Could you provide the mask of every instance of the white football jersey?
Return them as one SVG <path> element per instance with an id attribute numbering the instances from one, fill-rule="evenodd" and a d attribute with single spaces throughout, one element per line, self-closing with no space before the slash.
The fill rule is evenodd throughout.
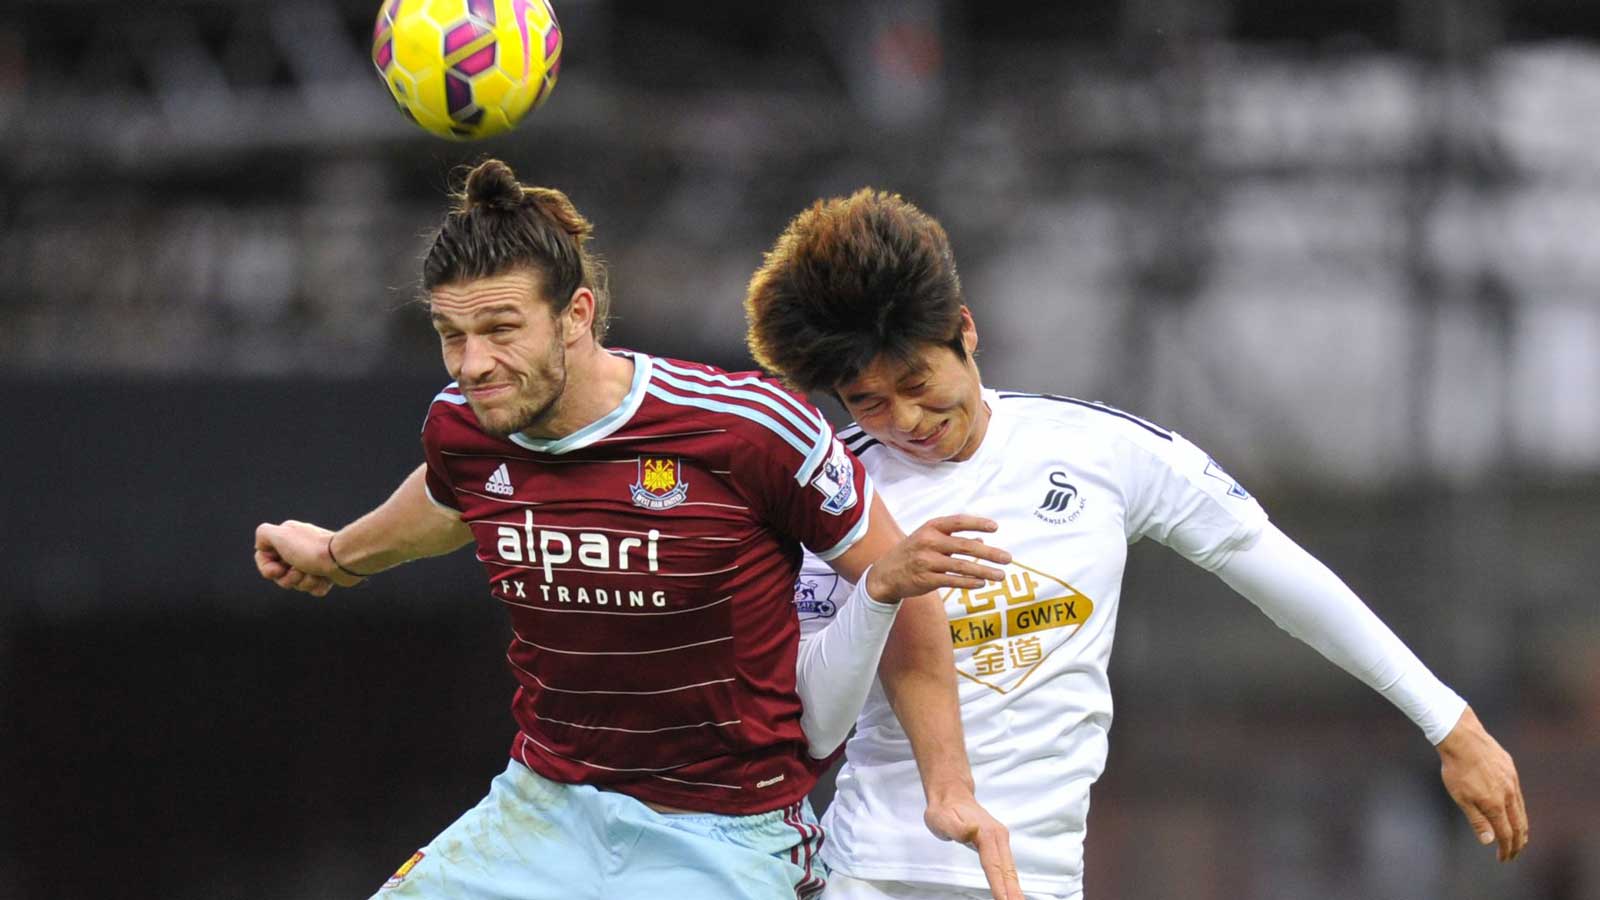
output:
<path id="1" fill-rule="evenodd" d="M 893 515 L 907 530 L 937 516 L 964 513 L 990 517 L 1001 527 L 985 540 L 1014 554 L 1003 584 L 946 593 L 966 739 L 979 801 L 1008 827 L 1024 890 L 1072 896 L 1079 891 L 1090 787 L 1104 769 L 1113 707 L 1107 673 L 1128 545 L 1146 536 L 1167 545 L 1209 571 L 1257 539 L 1267 520 L 1263 509 L 1204 451 L 1176 434 L 1102 403 L 984 390 L 991 417 L 985 439 L 971 460 L 930 464 L 915 461 L 850 427 L 839 434 L 863 462 Z M 963 845 L 936 840 L 925 828 L 920 781 L 908 740 L 875 682 L 848 746 L 835 797 L 824 817 L 826 862 L 856 878 L 931 882 L 982 888 L 986 883 L 975 853 Z M 795 589 L 797 611 L 806 632 L 824 627 L 853 587 L 810 556 Z"/>

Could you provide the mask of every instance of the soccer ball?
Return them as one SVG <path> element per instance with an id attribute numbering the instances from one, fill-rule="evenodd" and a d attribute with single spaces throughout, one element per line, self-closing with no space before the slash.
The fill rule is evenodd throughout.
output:
<path id="1" fill-rule="evenodd" d="M 373 33 L 372 60 L 401 111 L 427 131 L 446 138 L 466 141 L 506 132 L 553 91 L 559 70 L 562 34 L 549 0 L 385 0 L 379 11 Z"/>

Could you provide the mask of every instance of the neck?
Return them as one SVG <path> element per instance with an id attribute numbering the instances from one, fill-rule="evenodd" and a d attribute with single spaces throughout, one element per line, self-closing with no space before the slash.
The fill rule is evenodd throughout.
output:
<path id="1" fill-rule="evenodd" d="M 529 438 L 553 440 L 567 436 L 602 418 L 620 406 L 631 388 L 634 374 L 634 361 L 629 357 L 612 353 L 591 340 L 567 349 L 565 388 L 547 418 L 522 432 Z"/>

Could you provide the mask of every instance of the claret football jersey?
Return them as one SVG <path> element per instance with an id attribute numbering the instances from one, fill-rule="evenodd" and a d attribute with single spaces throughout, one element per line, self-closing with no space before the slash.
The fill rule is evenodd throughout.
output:
<path id="1" fill-rule="evenodd" d="M 605 786 L 651 802 L 726 814 L 758 813 L 794 803 L 812 788 L 820 765 L 807 755 L 794 679 L 799 629 L 791 597 L 804 546 L 823 561 L 844 553 L 866 532 L 872 488 L 864 471 L 813 407 L 759 375 L 726 373 L 709 366 L 628 353 L 635 366 L 630 392 L 616 410 L 572 434 L 552 441 L 488 436 L 454 384 L 434 398 L 423 431 L 429 496 L 469 524 L 495 600 L 509 611 L 514 634 L 506 656 L 518 686 L 511 710 L 520 729 L 511 751 L 514 758 L 552 780 Z"/>
<path id="2" fill-rule="evenodd" d="M 1204 451 L 1175 433 L 1111 407 L 1072 399 L 984 390 L 992 420 L 975 456 L 961 462 L 919 463 L 852 427 L 839 435 L 860 458 L 891 513 L 905 523 L 956 513 L 983 515 L 999 522 L 999 531 L 984 539 L 1013 553 L 1002 583 L 944 593 L 968 748 L 979 801 L 1010 829 L 1012 846 L 1025 891 L 1076 897 L 1081 885 L 1082 850 L 1091 786 L 1104 767 L 1113 708 L 1107 673 L 1128 545 L 1146 537 L 1161 542 L 1207 570 L 1214 570 L 1259 537 L 1267 517 L 1255 500 Z M 824 845 L 824 860 L 853 877 L 982 887 L 987 883 L 973 850 L 936 839 L 922 826 L 923 798 L 909 743 L 876 683 L 848 744 L 835 798 L 822 819 L 831 839 Z M 852 588 L 824 565 L 808 560 L 794 595 L 806 631 L 824 627 Z"/>

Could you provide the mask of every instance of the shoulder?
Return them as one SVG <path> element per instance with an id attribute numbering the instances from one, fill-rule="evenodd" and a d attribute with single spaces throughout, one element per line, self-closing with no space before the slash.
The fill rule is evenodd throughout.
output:
<path id="1" fill-rule="evenodd" d="M 651 359 L 647 392 L 653 400 L 670 408 L 672 416 L 724 430 L 735 438 L 758 447 L 789 447 L 804 456 L 811 456 L 832 432 L 818 410 L 811 404 L 761 372 L 730 372 L 707 364 L 655 357 Z"/>
<path id="2" fill-rule="evenodd" d="M 1163 452 L 1175 442 L 1175 433 L 1151 421 L 1100 401 L 1090 401 L 1053 394 L 1001 390 L 992 395 L 1005 414 L 1016 422 L 1019 428 L 1069 429 L 1107 441 L 1132 444 Z"/>
<path id="3" fill-rule="evenodd" d="M 452 381 L 437 392 L 429 404 L 424 424 L 424 434 L 434 433 L 459 427 L 468 427 L 476 430 L 476 420 L 465 396 L 461 391 L 457 382 Z"/>

